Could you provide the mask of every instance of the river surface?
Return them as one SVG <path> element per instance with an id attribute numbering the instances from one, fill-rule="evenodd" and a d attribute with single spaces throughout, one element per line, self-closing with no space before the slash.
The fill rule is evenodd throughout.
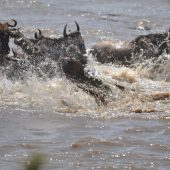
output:
<path id="1" fill-rule="evenodd" d="M 43 170 L 54 170 L 59 169 L 63 170 L 88 169 L 104 169 L 108 170 L 115 169 L 121 170 L 125 169 L 130 170 L 170 170 L 170 164 L 170 60 L 168 60 L 160 66 L 160 71 L 155 73 L 152 69 L 154 63 L 150 62 L 136 66 L 135 69 L 112 65 L 113 64 L 102 65 L 97 62 L 89 55 L 88 68 L 90 72 L 104 81 L 112 87 L 114 100 L 106 106 L 98 106 L 93 98 L 79 89 L 73 84 L 63 78 L 57 77 L 48 81 L 41 81 L 34 77 L 30 78 L 26 83 L 17 82 L 13 82 L 0 75 L 0 170 L 15 170 L 22 169 L 23 165 L 30 157 L 33 153 L 42 153 L 45 157 L 45 162 L 42 167 Z M 111 40 L 115 39 L 122 40 L 131 40 L 138 35 L 159 32 L 164 32 L 168 30 L 170 26 L 170 0 L 164 0 L 82 0 L 4 0 L 0 0 L 0 18 L 1 22 L 8 21 L 13 18 L 18 21 L 18 27 L 21 27 L 24 34 L 32 38 L 37 28 L 40 28 L 46 36 L 56 37 L 61 35 L 65 24 L 68 24 L 69 30 L 74 31 L 76 28 L 74 21 L 78 22 L 87 47 L 87 52 L 98 40 Z M 127 87 L 123 92 L 117 89 L 114 85 L 115 81 Z"/>

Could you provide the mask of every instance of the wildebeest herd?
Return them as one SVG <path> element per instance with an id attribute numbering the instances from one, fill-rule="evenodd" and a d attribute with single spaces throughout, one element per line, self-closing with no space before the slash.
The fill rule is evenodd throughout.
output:
<path id="1" fill-rule="evenodd" d="M 112 90 L 107 84 L 99 79 L 88 74 L 85 70 L 85 68 L 88 63 L 88 56 L 86 53 L 86 48 L 84 40 L 81 34 L 79 25 L 75 20 L 76 32 L 67 33 L 67 25 L 65 25 L 63 32 L 63 36 L 59 38 L 55 38 L 45 37 L 40 29 L 34 34 L 34 39 L 28 38 L 21 33 L 20 28 L 13 28 L 17 26 L 17 21 L 13 19 L 10 22 L 0 23 L 0 60 L 2 73 L 9 79 L 14 80 L 25 80 L 30 77 L 30 72 L 43 79 L 47 79 L 52 78 L 59 74 L 59 73 L 75 84 L 80 88 L 94 97 L 98 104 L 102 104 L 106 105 L 112 98 Z M 164 53 L 170 54 L 170 30 L 169 32 L 144 35 L 139 36 L 130 42 L 124 42 L 121 47 L 117 47 L 115 43 L 111 41 L 102 41 L 93 46 L 90 52 L 95 59 L 102 63 L 108 63 L 110 62 L 128 66 L 132 64 L 137 60 L 143 58 L 157 58 Z M 14 55 L 9 55 L 10 51 L 9 42 L 10 38 L 14 39 L 14 44 L 20 48 L 20 52 L 12 50 Z M 116 85 L 120 90 L 125 89 L 122 86 Z M 13 24 L 9 23 L 13 21 Z"/>

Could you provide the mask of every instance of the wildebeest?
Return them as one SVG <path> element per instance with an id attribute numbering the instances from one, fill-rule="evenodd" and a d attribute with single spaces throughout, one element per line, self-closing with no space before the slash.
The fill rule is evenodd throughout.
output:
<path id="1" fill-rule="evenodd" d="M 87 63 L 86 49 L 85 44 L 80 32 L 80 28 L 76 21 L 77 30 L 68 34 L 66 32 L 67 25 L 65 25 L 63 33 L 63 37 L 56 39 L 58 38 L 52 38 L 44 37 L 42 34 L 41 30 L 38 30 L 39 34 L 35 33 L 35 40 L 32 41 L 42 50 L 45 55 L 47 54 L 48 57 L 60 63 L 62 69 L 67 79 L 68 79 L 74 83 L 76 83 L 79 88 L 93 96 L 98 104 L 107 104 L 110 99 L 111 101 L 112 92 L 109 86 L 104 83 L 100 80 L 94 77 L 91 77 L 86 73 L 84 69 Z"/>
<path id="2" fill-rule="evenodd" d="M 7 31 L 10 37 L 14 39 L 14 44 L 15 44 L 22 49 L 25 54 L 27 54 L 27 58 L 25 58 L 34 65 L 38 65 L 39 64 L 45 60 L 45 57 L 42 52 L 30 39 L 26 37 L 21 33 L 20 29 L 11 29 Z"/>
<path id="3" fill-rule="evenodd" d="M 80 62 L 84 64 L 86 64 L 86 58 L 84 54 L 86 53 L 86 49 L 83 38 L 82 38 L 79 25 L 78 25 L 76 21 L 77 30 L 68 34 L 67 35 L 66 30 L 67 24 L 64 28 L 63 35 L 63 37 L 53 39 L 48 37 L 44 37 L 39 29 L 39 36 L 36 32 L 35 35 L 35 39 L 29 39 L 22 34 L 19 29 L 9 30 L 8 33 L 10 37 L 14 38 L 14 43 L 18 46 L 28 55 L 27 59 L 30 61 L 34 60 L 33 64 L 36 65 L 43 61 L 47 58 L 53 59 L 54 61 L 58 61 L 60 57 L 60 61 L 64 58 L 68 57 L 68 56 L 72 58 L 76 52 L 76 51 L 80 52 L 82 58 L 80 58 Z"/>
<path id="4" fill-rule="evenodd" d="M 109 86 L 104 83 L 100 80 L 94 77 L 90 77 L 85 71 L 84 69 L 87 62 L 85 44 L 80 32 L 80 26 L 76 23 L 77 27 L 77 31 L 67 34 L 66 29 L 67 26 L 64 26 L 63 37 L 57 39 L 53 39 L 46 37 L 42 35 L 39 29 L 39 35 L 35 33 L 35 40 L 29 39 L 22 34 L 19 29 L 8 30 L 9 35 L 14 38 L 14 43 L 18 46 L 23 50 L 24 54 L 27 54 L 27 57 L 23 59 L 19 59 L 17 58 L 16 62 L 12 62 L 8 71 L 8 76 L 11 78 L 18 77 L 16 78 L 24 79 L 24 76 L 28 77 L 27 74 L 28 71 L 44 76 L 44 75 L 50 78 L 54 76 L 53 71 L 55 72 L 56 67 L 53 68 L 53 66 L 50 61 L 54 61 L 57 66 L 59 61 L 61 68 L 59 71 L 64 73 L 65 77 L 74 83 L 80 88 L 94 97 L 99 104 L 106 104 L 110 99 L 111 101 L 112 91 Z"/>
<path id="5" fill-rule="evenodd" d="M 97 60 L 98 61 L 102 63 L 116 63 L 125 65 L 129 65 L 129 64 L 131 61 L 133 49 L 131 45 L 127 42 L 123 42 L 120 44 L 119 45 L 117 41 L 103 41 L 99 42 L 95 45 L 92 48 L 91 52 L 92 54 Z"/>
<path id="6" fill-rule="evenodd" d="M 165 52 L 165 53 L 169 54 L 170 52 L 170 44 L 169 46 L 170 40 L 170 30 L 164 33 L 159 33 L 153 34 L 141 35 L 134 39 L 134 40 L 127 42 L 123 42 L 119 47 L 117 43 L 116 43 L 112 41 L 105 41 L 99 42 L 95 45 L 92 48 L 92 49 L 91 53 L 96 57 L 99 62 L 104 63 L 114 62 L 119 63 L 124 65 L 128 65 L 132 63 L 133 63 L 134 59 L 136 61 L 144 59 L 150 59 L 148 58 L 158 57 Z"/>
<path id="7" fill-rule="evenodd" d="M 133 55 L 136 56 L 142 54 L 143 57 L 148 58 L 156 57 L 160 56 L 163 52 L 168 53 L 166 54 L 170 53 L 169 47 L 170 39 L 170 30 L 164 33 L 157 33 L 153 34 L 141 35 L 136 38 L 130 42 L 133 46 Z"/>
<path id="8" fill-rule="evenodd" d="M 10 27 L 15 27 L 17 25 L 17 21 L 13 19 L 12 20 L 14 23 L 14 25 L 9 24 L 8 22 L 4 23 L 0 23 L 0 55 L 5 55 L 9 54 L 10 50 L 9 45 L 9 34 L 5 31 Z"/>
<path id="9" fill-rule="evenodd" d="M 76 83 L 79 88 L 80 88 L 87 93 L 88 93 L 94 97 L 99 105 L 101 104 L 105 105 L 110 101 L 112 100 L 112 92 L 111 88 L 99 79 L 91 76 L 86 73 L 84 67 L 85 69 L 86 61 L 81 59 L 83 58 L 81 52 L 76 50 L 74 46 L 71 46 L 69 49 L 71 54 L 73 49 L 75 51 L 74 55 L 71 56 L 71 58 L 69 54 L 68 56 L 63 58 L 62 63 L 62 67 L 63 71 L 65 74 L 67 79 L 68 79 L 74 83 Z"/>
<path id="10" fill-rule="evenodd" d="M 10 52 L 9 41 L 9 37 L 10 39 L 8 32 L 6 31 L 10 28 L 8 27 L 15 27 L 17 25 L 17 21 L 13 19 L 11 20 L 15 23 L 12 25 L 9 23 L 8 22 L 4 23 L 0 23 L 0 63 L 1 65 L 5 63 L 6 59 L 8 58 L 7 56 Z"/>
<path id="11" fill-rule="evenodd" d="M 6 30 L 10 27 L 16 27 L 17 23 L 17 21 L 13 19 L 10 19 L 15 23 L 13 25 L 8 22 L 2 23 L 0 23 L 0 30 Z"/>
<path id="12" fill-rule="evenodd" d="M 70 32 L 72 33 L 67 34 L 66 27 L 67 29 L 67 25 L 65 25 L 63 32 L 63 37 L 58 38 L 54 38 L 44 37 L 42 34 L 41 30 L 39 30 L 39 34 L 35 33 L 35 40 L 32 40 L 32 42 L 33 42 L 40 48 L 43 53 L 52 59 L 56 61 L 60 58 L 59 57 L 63 56 L 64 53 L 67 53 L 67 48 L 69 45 L 73 45 L 79 49 L 82 54 L 84 54 L 86 53 L 86 49 L 85 45 L 84 40 L 81 35 L 80 28 L 77 22 L 75 21 L 77 28 L 78 29 L 74 32 Z"/>

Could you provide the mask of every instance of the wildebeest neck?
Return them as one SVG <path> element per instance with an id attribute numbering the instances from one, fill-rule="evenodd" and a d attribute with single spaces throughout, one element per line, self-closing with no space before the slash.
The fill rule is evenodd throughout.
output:
<path id="1" fill-rule="evenodd" d="M 9 54 L 10 50 L 9 45 L 9 36 L 7 32 L 2 30 L 0 30 L 0 54 L 6 55 L 4 54 Z"/>

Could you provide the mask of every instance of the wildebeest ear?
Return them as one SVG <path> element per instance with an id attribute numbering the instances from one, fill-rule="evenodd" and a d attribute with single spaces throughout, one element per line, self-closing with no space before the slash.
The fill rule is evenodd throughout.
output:
<path id="1" fill-rule="evenodd" d="M 168 33 L 169 39 L 170 37 L 170 29 L 169 27 Z"/>
<path id="2" fill-rule="evenodd" d="M 67 28 L 67 24 L 66 24 L 63 31 L 63 36 L 66 37 L 67 37 L 66 28 Z"/>
<path id="3" fill-rule="evenodd" d="M 38 35 L 36 31 L 35 35 L 34 33 L 35 39 L 40 39 L 42 36 L 42 31 L 40 29 L 36 29 L 38 30 Z"/>
<path id="4" fill-rule="evenodd" d="M 75 20 L 75 23 L 77 27 L 77 31 L 79 32 L 80 30 L 80 28 L 77 22 Z"/>
<path id="5" fill-rule="evenodd" d="M 10 27 L 15 27 L 17 25 L 17 21 L 13 19 L 11 19 L 14 23 L 14 25 L 12 25 L 7 22 L 7 25 Z"/>

